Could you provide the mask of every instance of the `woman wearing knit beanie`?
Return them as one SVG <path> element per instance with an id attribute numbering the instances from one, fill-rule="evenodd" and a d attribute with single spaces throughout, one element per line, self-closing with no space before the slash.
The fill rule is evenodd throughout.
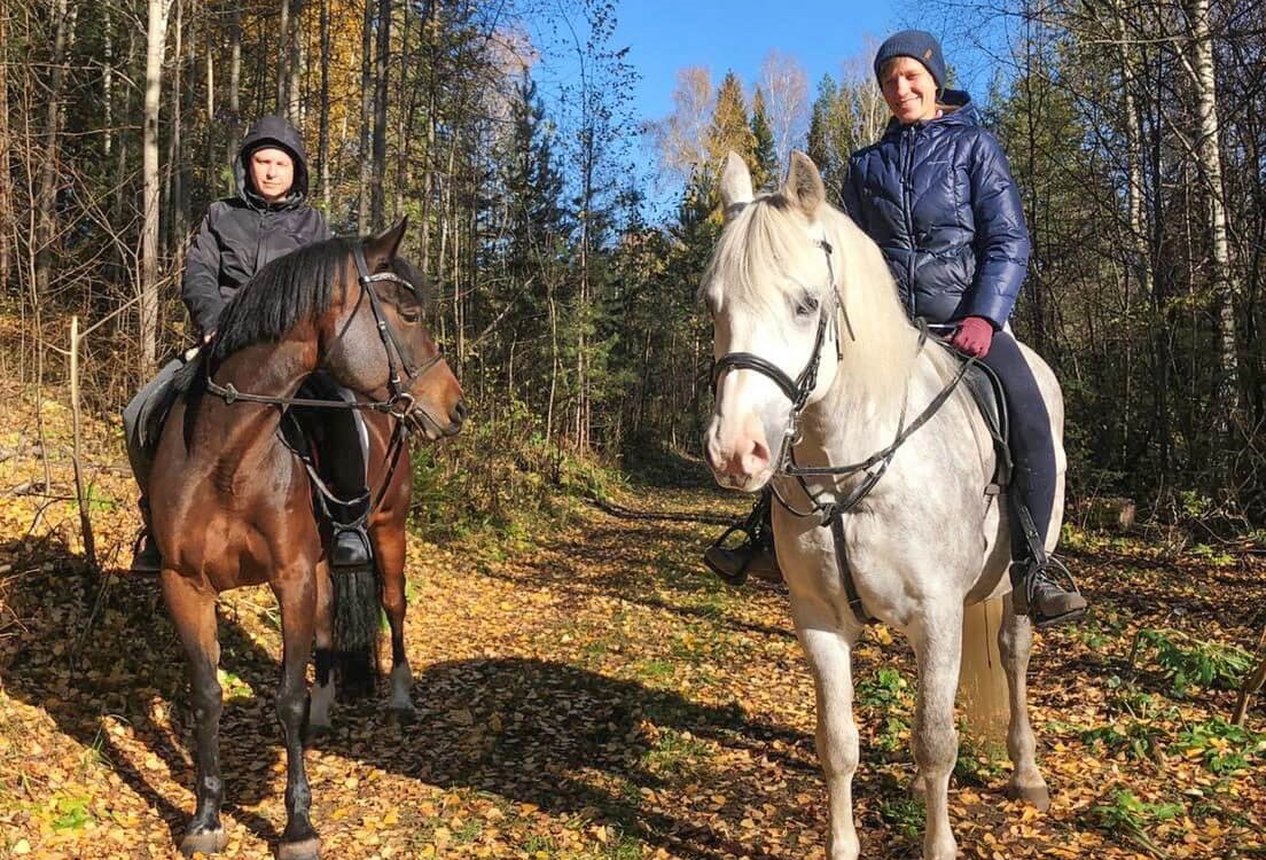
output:
<path id="1" fill-rule="evenodd" d="M 873 68 L 892 117 L 881 140 L 853 154 L 843 196 L 848 214 L 880 246 L 910 317 L 921 317 L 948 336 L 951 345 L 994 370 L 1006 391 L 1014 478 L 1008 494 L 1011 504 L 1014 607 L 1042 627 L 1081 616 L 1087 604 L 1062 565 L 1047 556 L 1042 546 L 1052 519 L 1057 469 L 1050 420 L 1032 372 L 1006 325 L 1025 277 L 1030 248 L 1019 192 L 997 140 L 979 124 L 977 111 L 967 93 L 946 88 L 946 66 L 938 40 L 926 31 L 908 30 L 893 34 L 878 50 Z"/>

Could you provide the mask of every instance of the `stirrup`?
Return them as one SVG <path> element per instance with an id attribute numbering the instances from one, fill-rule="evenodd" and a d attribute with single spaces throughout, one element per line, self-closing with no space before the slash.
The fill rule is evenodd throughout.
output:
<path id="1" fill-rule="evenodd" d="M 1058 559 L 1051 555 L 1044 558 L 1013 562 L 1012 570 L 1013 604 L 1016 614 L 1029 616 L 1036 628 L 1043 629 L 1065 622 L 1077 620 L 1085 614 L 1088 606 L 1068 568 Z M 1040 613 L 1037 604 L 1037 587 L 1043 580 L 1060 590 L 1059 596 L 1066 605 L 1054 614 L 1048 615 Z"/>
<path id="2" fill-rule="evenodd" d="M 749 568 L 760 549 L 753 536 L 744 523 L 731 526 L 704 552 L 703 559 L 706 566 L 719 577 L 732 586 L 741 586 L 747 581 Z M 726 540 L 735 532 L 742 532 L 745 536 L 745 541 L 733 550 L 723 546 Z M 727 555 L 737 555 L 742 554 L 746 556 L 736 571 L 724 563 L 730 560 Z"/>
<path id="3" fill-rule="evenodd" d="M 331 569 L 337 570 L 350 570 L 372 567 L 373 558 L 372 545 L 363 525 L 344 525 L 334 524 L 329 557 Z"/>

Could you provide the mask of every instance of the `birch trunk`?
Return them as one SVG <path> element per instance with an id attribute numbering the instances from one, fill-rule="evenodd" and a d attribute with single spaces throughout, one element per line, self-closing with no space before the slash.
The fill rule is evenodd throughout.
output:
<path id="1" fill-rule="evenodd" d="M 171 0 L 148 0 L 147 39 L 143 121 L 142 156 L 143 208 L 140 244 L 140 359 L 146 376 L 152 370 L 157 358 L 158 295 L 159 267 L 158 257 L 160 182 L 158 147 L 162 66 L 165 52 L 166 33 Z"/>
<path id="2" fill-rule="evenodd" d="M 1190 0 L 1187 10 L 1195 69 L 1189 66 L 1198 99 L 1200 141 L 1199 154 L 1208 195 L 1208 218 L 1213 258 L 1213 282 L 1218 304 L 1219 334 L 1219 354 L 1222 374 L 1219 396 L 1223 426 L 1229 430 L 1239 409 L 1238 365 L 1235 303 L 1238 287 L 1231 265 L 1221 163 L 1220 135 L 1217 106 L 1214 48 L 1209 22 L 1209 0 Z"/>

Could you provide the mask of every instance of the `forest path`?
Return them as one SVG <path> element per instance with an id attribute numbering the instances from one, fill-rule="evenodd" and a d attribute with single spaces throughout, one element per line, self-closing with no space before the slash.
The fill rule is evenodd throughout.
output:
<path id="1" fill-rule="evenodd" d="M 823 856 L 825 792 L 813 750 L 812 684 L 789 621 L 785 592 L 767 585 L 730 589 L 706 571 L 697 559 L 717 526 L 615 517 L 591 507 L 577 507 L 557 528 L 512 540 L 473 538 L 441 547 L 410 538 L 408 648 L 415 675 L 416 722 L 400 727 L 387 718 L 384 698 L 335 709 L 335 732 L 307 753 L 317 827 L 326 857 L 798 858 Z M 1238 734 L 1213 719 L 1229 713 L 1234 693 L 1196 689 L 1179 698 L 1166 645 L 1183 646 L 1178 634 L 1164 634 L 1127 663 L 1138 630 L 1177 628 L 1218 646 L 1205 659 L 1216 665 L 1224 645 L 1250 644 L 1266 598 L 1263 562 L 1247 554 L 1178 554 L 1139 542 L 1087 536 L 1074 530 L 1069 553 L 1095 608 L 1082 626 L 1039 636 L 1031 683 L 1040 760 L 1054 797 L 1045 815 L 1003 799 L 1006 766 L 965 747 L 950 798 L 963 857 L 1264 857 L 1266 735 Z M 183 663 L 155 581 L 121 574 L 94 580 L 70 567 L 21 565 L 33 548 L 0 507 L 1 560 L 15 564 L 0 580 L 0 857 L 168 857 L 193 802 Z M 265 588 L 226 593 L 221 606 L 222 678 L 226 699 L 222 730 L 229 857 L 271 857 L 283 822 L 284 765 L 272 700 L 279 647 L 275 601 Z M 854 789 L 864 857 L 917 857 L 922 808 L 908 799 L 912 663 L 908 649 L 881 627 L 865 633 L 855 660 L 863 754 Z M 615 500 L 641 510 L 738 514 L 746 502 L 699 485 L 685 490 L 635 485 Z M 128 488 L 117 468 L 95 473 L 94 484 L 124 499 Z"/>

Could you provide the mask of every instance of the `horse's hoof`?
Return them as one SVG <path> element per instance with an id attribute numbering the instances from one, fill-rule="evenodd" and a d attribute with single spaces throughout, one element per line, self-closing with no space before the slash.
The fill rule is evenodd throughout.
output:
<path id="1" fill-rule="evenodd" d="M 192 857 L 195 853 L 212 854 L 222 851 L 227 846 L 228 838 L 222 826 L 213 830 L 206 830 L 193 833 L 187 833 L 181 841 L 180 850 L 185 857 Z"/>
<path id="2" fill-rule="evenodd" d="M 308 839 L 292 842 L 284 842 L 280 844 L 278 852 L 278 860 L 319 860 L 319 838 L 313 837 Z"/>
<path id="3" fill-rule="evenodd" d="M 1050 808 L 1050 796 L 1047 787 L 1041 784 L 1033 786 L 1020 786 L 1008 783 L 1006 794 L 1009 798 L 1021 801 L 1036 808 L 1043 813 Z"/>

